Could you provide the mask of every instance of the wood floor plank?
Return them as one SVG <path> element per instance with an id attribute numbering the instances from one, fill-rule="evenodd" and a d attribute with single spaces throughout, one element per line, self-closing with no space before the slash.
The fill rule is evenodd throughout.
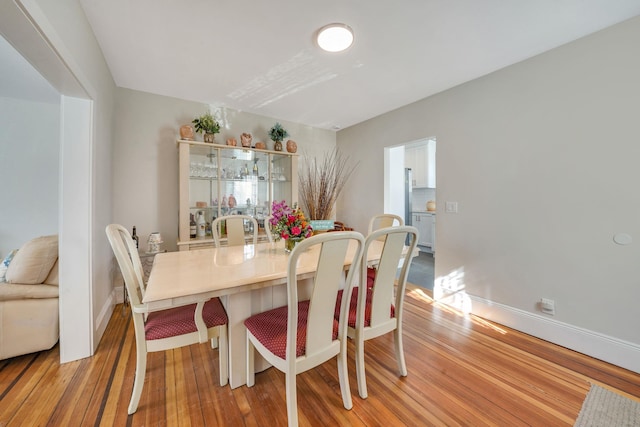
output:
<path id="1" fill-rule="evenodd" d="M 399 377 L 391 334 L 367 341 L 365 360 L 369 398 L 358 397 L 353 342 L 348 343 L 348 366 L 353 408 L 349 411 L 343 408 L 335 359 L 298 376 L 298 413 L 301 426 L 345 425 L 386 427 L 400 425 L 459 426 L 531 425 L 572 426 L 592 382 L 640 400 L 640 375 L 433 302 L 428 292 L 410 285 L 406 298 L 404 328 L 405 354 L 409 376 Z M 284 374 L 272 368 L 257 374 L 255 387 L 219 387 L 218 354 L 209 343 L 149 354 L 145 383 L 137 412 L 129 417 L 127 410 L 134 381 L 136 358 L 135 339 L 130 315 L 119 306 L 115 310 L 95 356 L 60 366 L 58 346 L 48 351 L 0 361 L 0 423 L 1 427 L 30 425 L 171 426 L 278 426 L 287 424 Z"/>
<path id="2" fill-rule="evenodd" d="M 53 358 L 46 354 L 38 354 L 35 359 L 35 363 L 31 364 L 29 369 L 13 386 L 10 393 L 4 396 L 0 403 L 0 414 L 18 425 L 23 422 L 24 419 L 28 417 L 31 409 L 28 405 L 29 398 L 35 390 L 41 386 L 41 382 L 51 367 L 54 363 Z"/>

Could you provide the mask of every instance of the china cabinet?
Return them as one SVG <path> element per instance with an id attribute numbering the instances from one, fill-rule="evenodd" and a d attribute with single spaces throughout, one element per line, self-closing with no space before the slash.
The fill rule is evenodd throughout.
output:
<path id="1" fill-rule="evenodd" d="M 259 224 L 259 240 L 265 240 L 264 224 L 270 214 L 273 201 L 286 200 L 290 205 L 298 202 L 297 192 L 298 186 L 297 168 L 298 156 L 292 153 L 222 145 L 183 140 L 178 140 L 179 160 L 179 225 L 178 246 L 181 251 L 214 246 L 214 242 L 210 227 L 215 218 L 226 215 L 241 214 L 253 216 Z M 198 227 L 204 222 L 204 232 Z M 246 227 L 252 227 L 251 223 L 247 222 Z M 196 226 L 192 228 L 192 219 Z"/>

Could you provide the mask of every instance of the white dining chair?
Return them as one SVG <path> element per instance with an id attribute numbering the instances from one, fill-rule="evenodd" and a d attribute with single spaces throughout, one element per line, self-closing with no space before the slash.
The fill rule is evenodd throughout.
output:
<path id="1" fill-rule="evenodd" d="M 254 217 L 247 215 L 227 215 L 225 216 L 221 216 L 215 219 L 212 224 L 212 232 L 214 239 L 215 246 L 220 248 L 222 241 L 221 228 L 221 224 L 224 220 L 226 227 L 227 246 L 237 246 L 246 244 L 247 235 L 245 231 L 245 221 L 249 221 L 252 225 L 252 230 L 249 237 L 254 245 L 257 244 L 258 234 L 258 223 Z"/>
<path id="2" fill-rule="evenodd" d="M 264 219 L 264 227 L 267 238 L 270 243 L 273 243 L 274 241 L 272 230 L 271 220 L 273 217 L 273 215 L 270 215 Z"/>
<path id="3" fill-rule="evenodd" d="M 117 224 L 111 224 L 106 227 L 106 233 L 122 274 L 129 297 L 134 326 L 136 343 L 136 370 L 131 399 L 128 408 L 128 415 L 136 412 L 143 389 L 146 371 L 147 353 L 167 350 L 204 342 L 211 340 L 212 347 L 216 346 L 214 338 L 218 338 L 219 360 L 219 381 L 221 386 L 228 383 L 228 373 L 227 314 L 219 298 L 214 298 L 194 304 L 157 311 L 149 312 L 142 302 L 145 290 L 142 267 L 137 249 L 127 229 Z"/>
<path id="4" fill-rule="evenodd" d="M 363 398 L 367 398 L 364 355 L 364 342 L 393 331 L 395 344 L 395 354 L 400 376 L 407 376 L 407 371 L 403 348 L 402 333 L 402 322 L 405 291 L 409 269 L 418 238 L 418 230 L 411 226 L 397 226 L 376 230 L 367 236 L 363 253 L 365 258 L 371 244 L 382 239 L 384 246 L 380 260 L 375 270 L 368 269 L 365 261 L 361 265 L 361 279 L 358 287 L 354 287 L 349 302 L 347 336 L 354 339 L 356 354 L 356 367 L 359 395 Z M 335 318 L 339 318 L 343 313 L 344 295 L 338 295 L 336 302 Z M 408 235 L 410 245 L 405 248 Z M 402 264 L 399 275 L 397 271 L 400 263 Z"/>
<path id="5" fill-rule="evenodd" d="M 367 235 L 376 230 L 383 228 L 394 226 L 403 226 L 404 222 L 403 218 L 397 215 L 393 214 L 377 214 L 372 217 L 369 222 Z"/>
<path id="6" fill-rule="evenodd" d="M 346 258 L 349 253 L 351 267 L 347 277 L 347 289 L 351 289 L 362 258 L 364 238 L 360 233 L 351 231 L 320 234 L 304 240 L 296 245 L 289 256 L 287 274 L 287 295 L 288 305 L 254 315 L 244 321 L 247 331 L 247 386 L 251 387 L 255 384 L 254 361 L 254 348 L 272 365 L 285 373 L 285 380 L 288 426 L 298 426 L 296 386 L 296 376 L 337 356 L 338 372 L 343 404 L 346 409 L 352 409 L 352 403 L 347 370 L 346 317 L 347 302 L 345 298 L 343 315 L 334 320 L 334 310 Z M 298 267 L 309 268 L 311 263 L 315 269 L 309 300 L 298 301 Z M 350 254 L 349 246 L 355 243 L 355 251 Z"/>

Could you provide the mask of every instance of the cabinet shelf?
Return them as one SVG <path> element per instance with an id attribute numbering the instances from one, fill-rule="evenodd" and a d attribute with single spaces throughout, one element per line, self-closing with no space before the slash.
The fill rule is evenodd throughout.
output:
<path id="1" fill-rule="evenodd" d="M 242 182 L 258 182 L 267 183 L 269 180 L 265 178 L 252 179 L 240 178 L 227 178 L 207 177 L 193 176 L 189 176 L 189 179 L 193 180 L 212 181 L 217 181 Z M 277 182 L 282 180 L 276 179 L 277 180 L 273 180 Z M 288 181 L 285 179 L 284 181 Z"/>

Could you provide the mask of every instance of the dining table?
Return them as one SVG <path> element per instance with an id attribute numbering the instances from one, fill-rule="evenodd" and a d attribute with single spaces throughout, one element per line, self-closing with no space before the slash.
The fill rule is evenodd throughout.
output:
<path id="1" fill-rule="evenodd" d="M 142 300 L 149 312 L 205 301 L 215 297 L 220 297 L 228 316 L 229 383 L 232 389 L 246 384 L 246 330 L 243 321 L 254 314 L 287 304 L 287 267 L 289 255 L 285 250 L 283 241 L 233 246 L 225 246 L 194 250 L 160 253 L 155 257 Z M 314 274 L 320 246 L 310 248 L 299 257 L 297 270 L 300 298 L 304 299 Z M 367 255 L 367 265 L 375 265 L 381 255 L 383 242 L 376 241 L 371 245 Z M 348 270 L 357 244 L 352 241 L 345 257 L 344 269 Z M 256 372 L 263 370 L 269 366 L 263 359 L 256 357 Z"/>

